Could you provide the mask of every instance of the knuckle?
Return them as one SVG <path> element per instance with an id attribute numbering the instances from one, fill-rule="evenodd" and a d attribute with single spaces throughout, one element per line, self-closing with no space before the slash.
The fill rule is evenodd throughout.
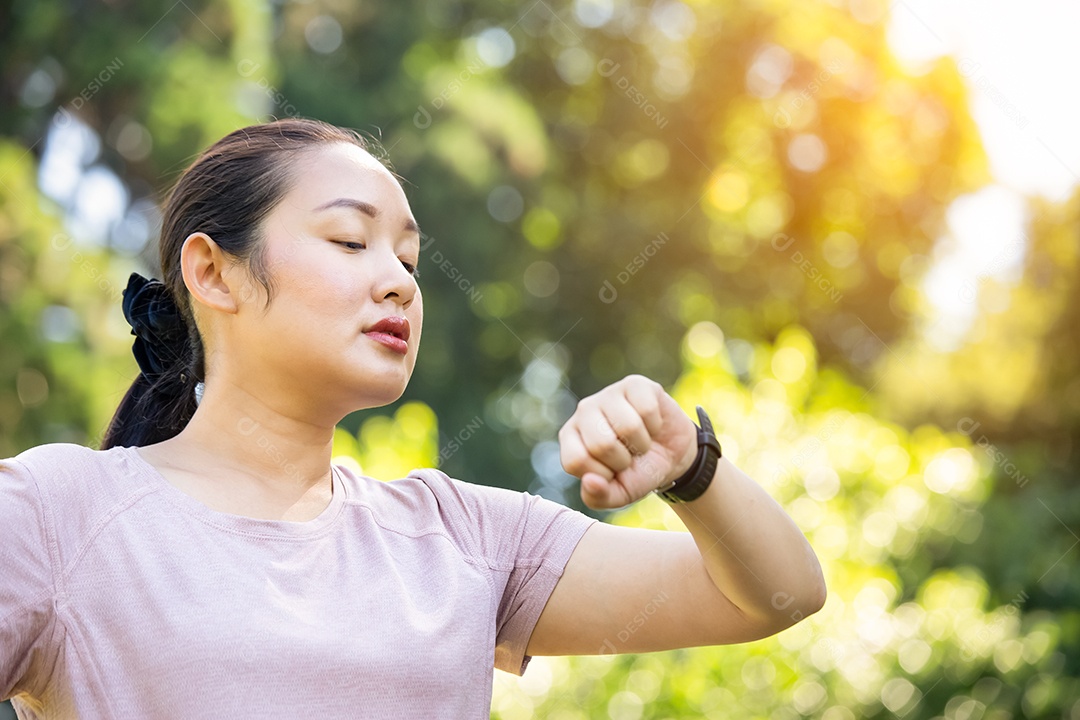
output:
<path id="1" fill-rule="evenodd" d="M 579 475 L 585 471 L 585 460 L 579 455 L 565 456 L 561 458 L 561 463 L 564 470 L 568 473 L 574 475 Z"/>
<path id="2" fill-rule="evenodd" d="M 647 430 L 643 424 L 635 434 L 635 437 L 640 438 L 640 442 L 628 442 L 628 447 L 632 452 L 643 453 L 648 450 L 651 445 L 651 438 Z"/>
<path id="3" fill-rule="evenodd" d="M 623 447 L 621 442 L 612 434 L 596 441 L 594 447 L 595 451 L 606 456 L 619 453 L 619 449 Z"/>

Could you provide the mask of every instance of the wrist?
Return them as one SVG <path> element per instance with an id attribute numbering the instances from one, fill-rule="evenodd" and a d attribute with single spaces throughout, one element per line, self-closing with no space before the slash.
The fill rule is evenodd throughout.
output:
<path id="1" fill-rule="evenodd" d="M 695 462 L 700 451 L 700 447 L 696 442 L 696 436 L 695 441 L 687 450 L 682 461 L 676 466 L 676 470 L 664 481 L 662 488 L 671 485 L 675 480 L 684 476 L 691 468 Z"/>
<path id="2" fill-rule="evenodd" d="M 718 461 L 722 455 L 719 443 L 714 433 L 710 420 L 702 407 L 698 405 L 696 409 L 701 425 L 697 427 L 697 441 L 693 458 L 687 469 L 673 480 L 653 491 L 668 503 L 678 503 L 689 502 L 700 497 L 711 484 L 716 471 Z"/>

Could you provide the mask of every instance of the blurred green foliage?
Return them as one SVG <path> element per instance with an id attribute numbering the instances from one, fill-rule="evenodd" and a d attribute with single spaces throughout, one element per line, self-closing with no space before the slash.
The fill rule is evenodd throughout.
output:
<path id="1" fill-rule="evenodd" d="M 724 421 L 717 429 L 726 455 L 769 490 L 803 529 L 821 560 L 831 594 L 823 610 L 773 637 L 754 643 L 635 655 L 535 659 L 522 679 L 499 675 L 492 715 L 503 719 L 537 717 L 570 719 L 599 717 L 824 718 L 829 720 L 906 717 L 1062 717 L 1076 700 L 1076 679 L 1062 676 L 1069 647 L 1057 614 L 1036 607 L 1022 583 L 998 590 L 1016 593 L 1000 604 L 974 561 L 938 568 L 928 546 L 952 542 L 975 549 L 983 536 L 982 508 L 994 489 L 994 473 L 968 436 L 927 424 L 908 429 L 879 419 L 877 403 L 852 401 L 862 391 L 836 373 L 820 368 L 812 338 L 798 325 L 784 329 L 773 346 L 758 344 L 748 382 L 737 378 L 718 326 L 706 321 L 691 327 L 682 346 L 685 369 L 672 394 L 689 413 L 699 402 L 717 410 Z M 631 526 L 685 531 L 676 515 L 658 498 L 647 498 L 617 513 L 610 521 Z M 612 641 L 613 654 L 637 628 L 632 623 Z M 655 609 L 645 608 L 644 622 Z"/>
<path id="2" fill-rule="evenodd" d="M 427 321 L 415 377 L 397 404 L 348 416 L 335 436 L 335 459 L 387 480 L 420 466 L 439 466 L 454 477 L 539 493 L 583 510 L 576 483 L 558 467 L 556 433 L 579 399 L 634 371 L 661 381 L 690 413 L 696 403 L 709 408 L 728 456 L 787 507 L 822 559 L 831 593 L 823 611 L 775 637 L 751 644 L 638 655 L 535 659 L 523 679 L 496 673 L 495 717 L 937 718 L 1080 718 L 1080 505 L 1076 499 L 1080 406 L 1077 199 L 1035 205 L 1021 281 L 980 286 L 980 312 L 969 341 L 951 353 L 928 348 L 921 331 L 930 314 L 921 286 L 950 201 L 989 182 L 987 165 L 955 63 L 944 58 L 918 76 L 905 71 L 888 52 L 885 3 L 734 2 L 293 2 L 73 3 L 14 0 L 0 8 L 0 454 L 56 440 L 95 445 L 136 371 L 119 297 L 129 272 L 157 273 L 154 204 L 196 152 L 237 126 L 288 114 L 315 117 L 380 136 L 425 232 L 421 266 Z M 603 517 L 610 522 L 685 530 L 660 500 L 650 498 Z M 122 221 L 98 221 L 110 181 L 120 188 Z"/>

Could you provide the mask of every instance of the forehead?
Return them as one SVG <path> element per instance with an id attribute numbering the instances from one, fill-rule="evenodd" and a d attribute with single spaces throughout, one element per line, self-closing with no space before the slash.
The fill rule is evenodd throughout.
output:
<path id="1" fill-rule="evenodd" d="M 292 186 L 284 199 L 283 205 L 303 211 L 311 211 L 324 203 L 337 198 L 346 197 L 374 204 L 382 213 L 392 217 L 412 217 L 405 194 L 397 180 L 382 163 L 360 147 L 346 143 L 335 143 L 310 149 L 300 154 L 293 169 Z"/>

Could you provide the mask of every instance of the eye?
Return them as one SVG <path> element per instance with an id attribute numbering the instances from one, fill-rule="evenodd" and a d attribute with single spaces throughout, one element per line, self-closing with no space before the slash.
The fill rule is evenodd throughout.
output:
<path id="1" fill-rule="evenodd" d="M 363 249 L 366 247 L 363 243 L 356 241 L 345 241 L 331 240 L 335 244 L 345 246 L 352 250 L 358 250 Z M 419 269 L 414 265 L 403 261 L 403 265 L 414 279 L 419 278 L 420 274 Z"/>
<path id="2" fill-rule="evenodd" d="M 362 243 L 354 241 L 331 241 L 338 245 L 349 246 L 356 246 L 349 249 L 355 249 L 357 250 L 362 249 L 366 246 Z"/>

